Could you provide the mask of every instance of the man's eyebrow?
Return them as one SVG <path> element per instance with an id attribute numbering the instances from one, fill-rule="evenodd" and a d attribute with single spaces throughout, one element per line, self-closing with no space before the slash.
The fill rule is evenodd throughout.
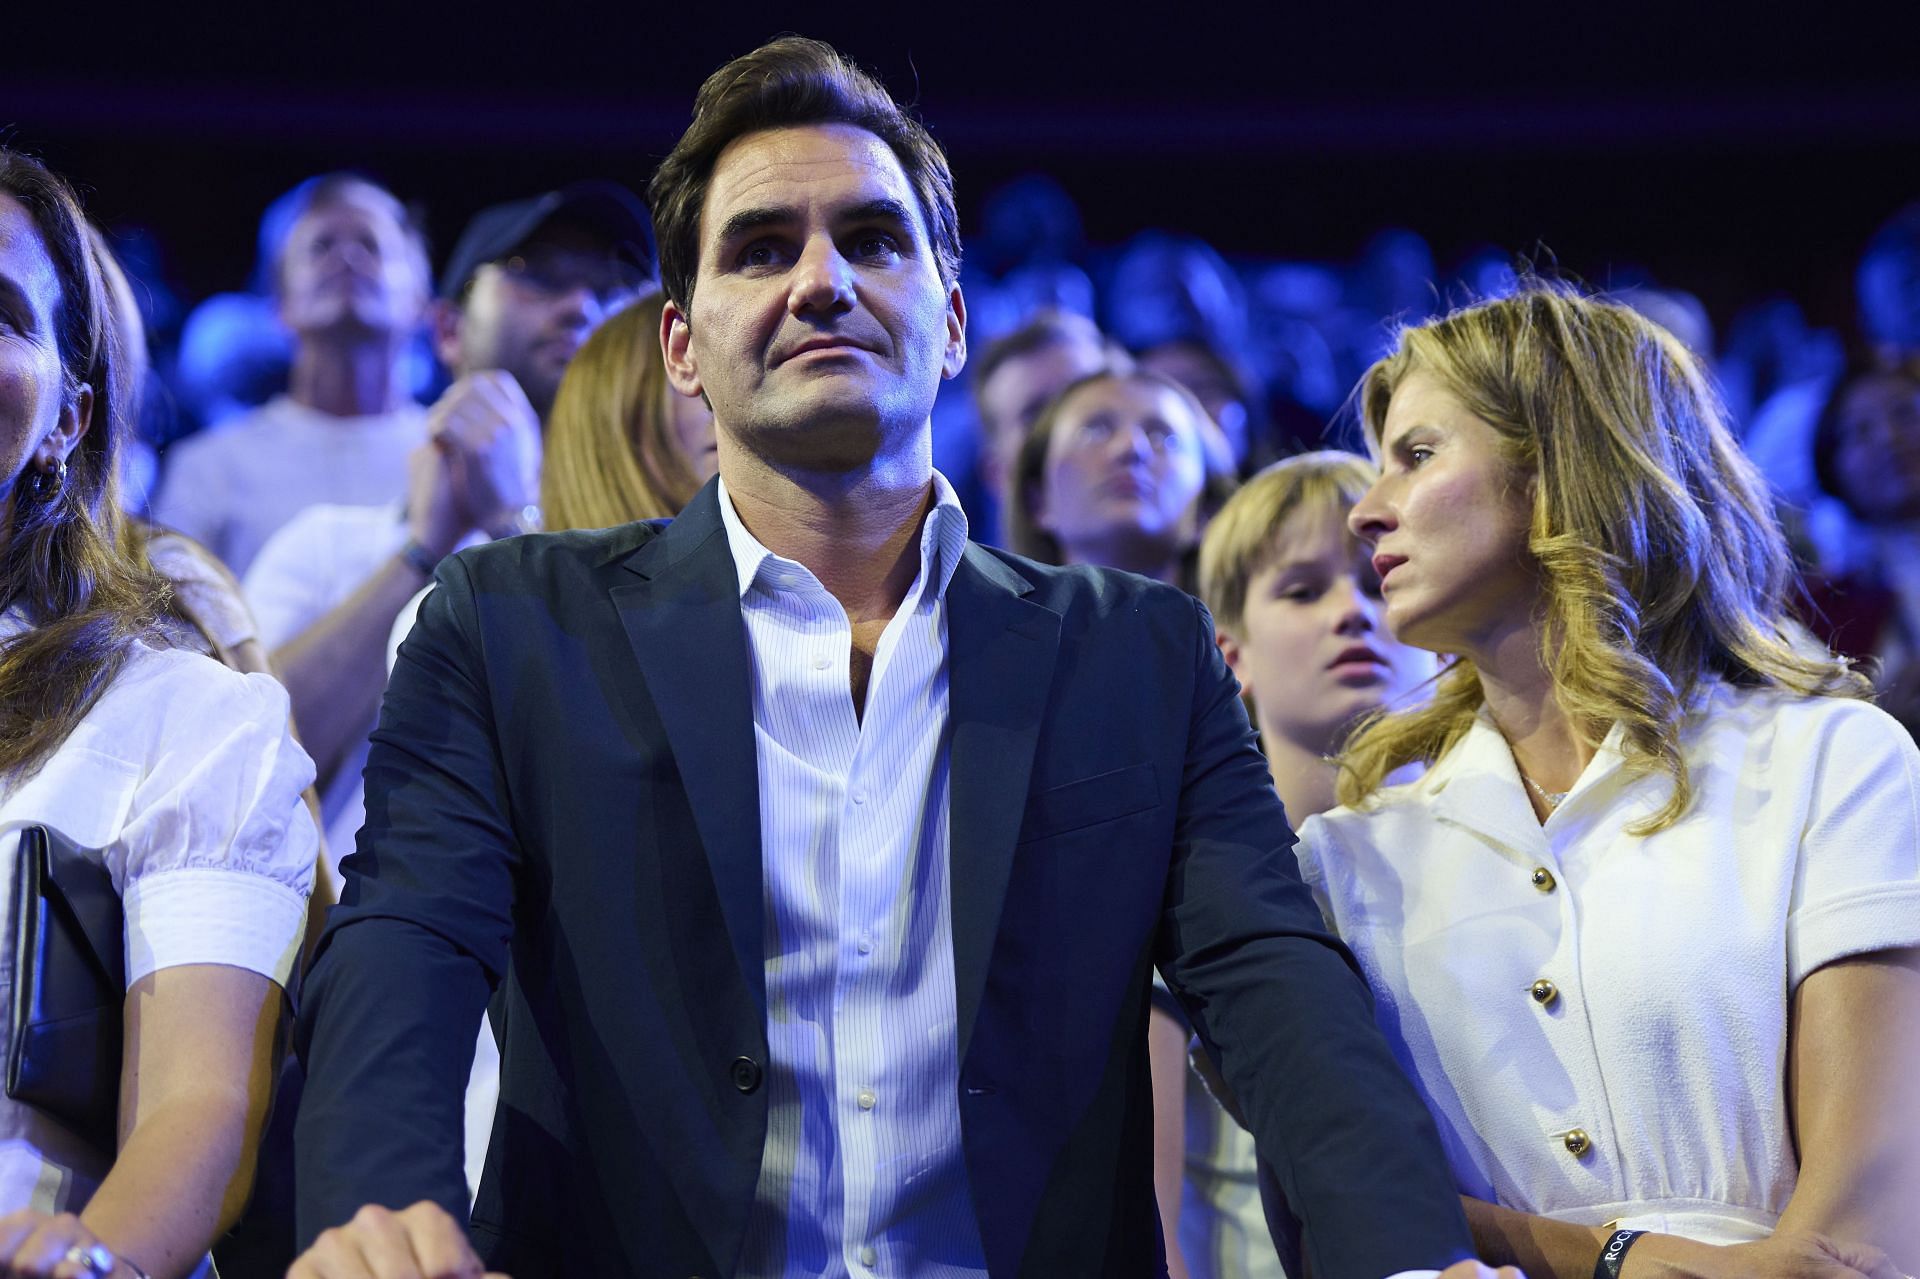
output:
<path id="1" fill-rule="evenodd" d="M 861 203 L 839 212 L 835 220 L 844 223 L 882 221 L 891 221 L 910 228 L 915 222 L 914 214 L 901 201 L 891 198 L 883 197 Z"/>
<path id="2" fill-rule="evenodd" d="M 723 244 L 748 233 L 775 226 L 790 225 L 799 219 L 799 213 L 791 208 L 779 206 L 766 206 L 741 210 L 728 217 L 719 230 L 717 242 Z"/>

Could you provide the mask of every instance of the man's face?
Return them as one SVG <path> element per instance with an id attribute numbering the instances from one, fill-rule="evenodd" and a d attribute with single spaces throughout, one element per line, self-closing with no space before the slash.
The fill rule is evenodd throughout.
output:
<path id="1" fill-rule="evenodd" d="M 546 417 L 568 363 L 603 319 L 633 298 L 638 282 L 603 239 L 586 229 L 561 224 L 543 227 L 509 258 L 484 264 L 476 271 L 450 331 L 441 340 L 441 358 L 458 376 L 497 368 L 513 375 L 542 419 Z"/>
<path id="2" fill-rule="evenodd" d="M 421 319 L 427 292 L 423 258 L 402 224 L 392 198 L 372 187 L 349 186 L 307 211 L 294 223 L 283 250 L 280 273 L 280 311 L 284 324 L 301 339 L 332 333 L 388 334 L 412 329 Z"/>
<path id="3" fill-rule="evenodd" d="M 995 495 L 1004 493 L 1022 446 L 1042 411 L 1066 386 L 1105 367 L 1108 356 L 1096 341 L 1068 337 L 1024 354 L 1007 358 L 996 366 L 980 390 L 982 475 Z"/>
<path id="4" fill-rule="evenodd" d="M 682 394 L 705 393 L 714 410 L 723 472 L 735 446 L 783 468 L 844 474 L 925 432 L 939 381 L 958 372 L 964 361 L 964 304 L 959 288 L 944 286 L 912 187 L 894 154 L 878 137 L 849 125 L 822 125 L 761 131 L 737 139 L 723 151 L 713 170 L 702 211 L 699 258 L 690 315 L 669 301 L 662 321 L 669 375 Z"/>

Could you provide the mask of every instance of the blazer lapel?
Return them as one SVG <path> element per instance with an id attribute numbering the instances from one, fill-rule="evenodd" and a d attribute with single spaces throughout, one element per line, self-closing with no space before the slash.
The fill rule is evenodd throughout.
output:
<path id="1" fill-rule="evenodd" d="M 959 1056 L 965 1058 L 991 958 L 1059 643 L 1060 615 L 1022 597 L 1033 589 L 1029 582 L 990 553 L 970 542 L 948 587 L 949 707 L 951 721 L 950 884 Z"/>
<path id="2" fill-rule="evenodd" d="M 763 886 L 756 750 L 751 701 L 750 670 L 735 567 L 719 513 L 717 489 L 711 482 L 667 529 L 633 554 L 624 566 L 642 580 L 612 588 L 611 595 L 670 743 L 709 862 L 729 935 L 746 986 L 764 1012 Z"/>

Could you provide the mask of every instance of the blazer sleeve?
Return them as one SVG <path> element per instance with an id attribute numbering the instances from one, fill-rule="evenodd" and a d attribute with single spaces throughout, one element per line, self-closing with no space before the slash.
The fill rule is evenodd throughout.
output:
<path id="1" fill-rule="evenodd" d="M 354 854 L 344 860 L 342 901 L 332 911 L 308 977 L 296 1040 L 308 1077 L 296 1124 L 297 1224 L 300 1248 L 368 1203 L 397 1208 L 430 1198 L 464 1222 L 469 1206 L 463 1163 L 463 1096 L 484 1005 L 507 965 L 518 855 L 488 694 L 473 589 L 466 565 L 457 557 L 444 562 L 392 673 L 365 770 L 366 819 Z"/>
<path id="2" fill-rule="evenodd" d="M 1470 1236 L 1433 1122 L 1374 1024 L 1370 994 L 1349 951 L 1327 929 L 1290 852 L 1293 836 L 1254 740 L 1235 683 L 1216 650 L 1212 620 L 1196 601 L 1193 700 L 1159 953 L 1163 976 L 1189 1009 L 1196 1031 L 1242 1105 L 1259 1149 L 1305 1229 L 1305 1249 L 1314 1273 L 1327 1279 L 1368 1279 L 1448 1264 L 1471 1253 Z"/>

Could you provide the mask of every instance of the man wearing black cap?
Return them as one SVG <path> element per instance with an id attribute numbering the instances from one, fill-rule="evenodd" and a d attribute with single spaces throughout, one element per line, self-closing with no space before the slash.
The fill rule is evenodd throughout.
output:
<path id="1" fill-rule="evenodd" d="M 509 373 L 535 414 L 544 422 L 566 365 L 600 320 L 650 282 L 656 272 L 652 227 L 640 200 L 623 188 L 607 182 L 579 182 L 535 198 L 493 206 L 473 217 L 449 258 L 434 319 L 436 347 L 442 361 L 460 378 L 491 369 Z"/>

